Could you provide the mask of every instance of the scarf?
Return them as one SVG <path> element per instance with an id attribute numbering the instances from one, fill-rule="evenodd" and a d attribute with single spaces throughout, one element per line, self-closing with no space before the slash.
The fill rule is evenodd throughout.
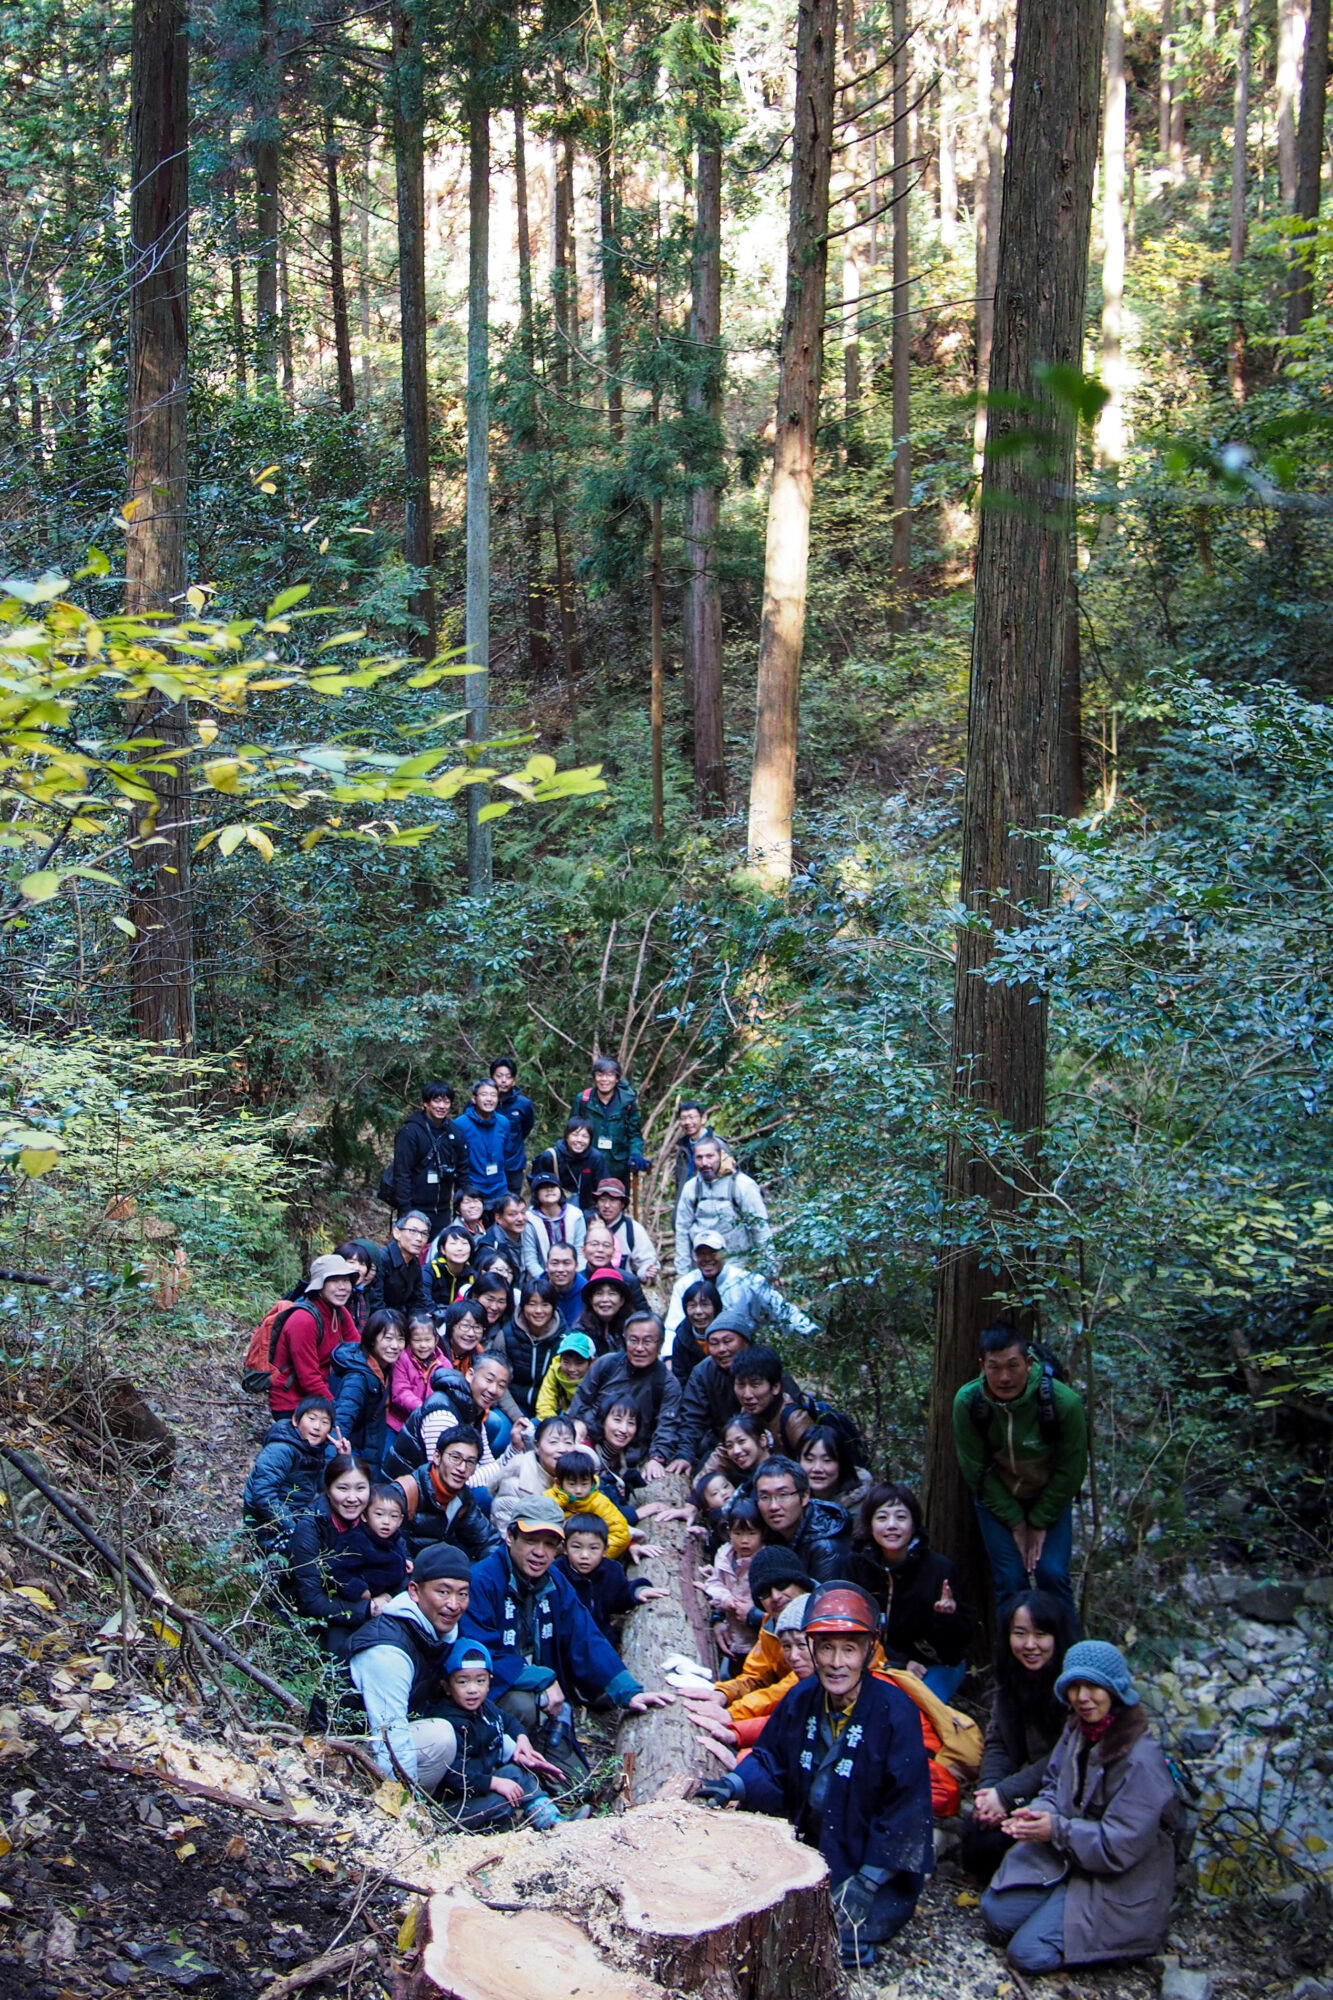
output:
<path id="1" fill-rule="evenodd" d="M 430 1484 L 441 1507 L 446 1513 L 451 1503 L 461 1500 L 462 1496 L 447 1489 L 440 1477 L 438 1467 L 432 1463 L 429 1467 Z"/>
<path id="2" fill-rule="evenodd" d="M 1115 1720 L 1115 1713 L 1113 1709 L 1099 1721 L 1089 1724 L 1076 1717 L 1078 1729 L 1085 1742 L 1090 1744 L 1098 1742 L 1107 1735 Z"/>

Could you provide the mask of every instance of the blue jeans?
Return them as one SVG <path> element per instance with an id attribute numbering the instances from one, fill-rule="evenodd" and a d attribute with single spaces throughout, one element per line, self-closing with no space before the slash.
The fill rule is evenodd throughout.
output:
<path id="1" fill-rule="evenodd" d="M 993 1574 L 998 1618 L 1002 1622 L 1012 1602 L 1030 1587 L 1011 1529 L 977 1500 L 975 1504 L 980 1530 Z M 1051 1593 L 1067 1609 L 1076 1638 L 1080 1630 L 1070 1579 L 1073 1536 L 1073 1514 L 1071 1505 L 1046 1532 L 1045 1544 L 1035 1572 L 1036 1587 Z"/>
<path id="2" fill-rule="evenodd" d="M 1063 1916 L 1068 1884 L 1063 1881 L 1054 1887 L 1019 1885 L 1006 1889 L 988 1888 L 982 1896 L 980 1910 L 984 1922 L 1006 1945 L 1006 1959 L 1021 1972 L 1037 1974 L 1058 1970 L 1064 1962 Z"/>
<path id="3" fill-rule="evenodd" d="M 923 1677 L 924 1685 L 943 1702 L 949 1703 L 966 1676 L 967 1664 L 963 1662 L 955 1665 L 929 1667 Z"/>

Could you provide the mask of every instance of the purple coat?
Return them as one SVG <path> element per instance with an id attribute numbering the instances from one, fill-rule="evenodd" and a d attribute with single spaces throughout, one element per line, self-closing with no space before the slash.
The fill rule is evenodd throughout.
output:
<path id="1" fill-rule="evenodd" d="M 1173 1899 L 1175 1860 L 1172 1826 L 1178 1809 L 1175 1788 L 1162 1751 L 1138 1708 L 1124 1712 L 1107 1737 L 1089 1746 L 1085 1761 L 1079 1727 L 1071 1720 L 1052 1753 L 1039 1795 L 1030 1802 L 1031 1810 L 1053 1814 L 1051 1842 L 1017 1842 L 1005 1856 L 991 1886 L 994 1890 L 1069 1882 L 1064 1914 L 1064 1961 L 1070 1965 L 1149 1956 L 1161 1949 Z"/>

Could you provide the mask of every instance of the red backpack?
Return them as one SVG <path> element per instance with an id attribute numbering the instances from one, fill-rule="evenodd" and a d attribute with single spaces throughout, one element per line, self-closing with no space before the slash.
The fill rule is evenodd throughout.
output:
<path id="1" fill-rule="evenodd" d="M 278 1342 L 283 1328 L 291 1314 L 306 1304 L 303 1298 L 295 1302 L 283 1298 L 274 1303 L 251 1334 L 242 1365 L 241 1386 L 247 1393 L 268 1395 Z"/>

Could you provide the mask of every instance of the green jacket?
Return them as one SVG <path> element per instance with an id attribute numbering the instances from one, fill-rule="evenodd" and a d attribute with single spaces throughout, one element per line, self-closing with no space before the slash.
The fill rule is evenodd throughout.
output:
<path id="1" fill-rule="evenodd" d="M 967 1484 L 983 1506 L 1008 1527 L 1026 1520 L 1035 1529 L 1049 1529 L 1073 1501 L 1086 1475 L 1088 1459 L 1086 1421 L 1083 1403 L 1075 1390 L 1059 1380 L 1052 1382 L 1060 1436 L 1050 1445 L 1042 1435 L 1039 1404 L 1040 1364 L 1034 1361 L 1022 1396 L 1009 1403 L 998 1402 L 986 1392 L 982 1375 L 960 1388 L 953 1405 L 953 1430 L 958 1461 Z M 984 1431 L 974 1420 L 971 1407 L 980 1388 L 990 1416 Z"/>
<path id="2" fill-rule="evenodd" d="M 622 1080 L 606 1104 L 602 1104 L 593 1085 L 578 1094 L 571 1107 L 570 1117 L 586 1120 L 593 1131 L 593 1145 L 608 1175 L 624 1180 L 628 1187 L 628 1161 L 643 1156 L 643 1142 L 637 1098 L 632 1088 Z"/>

